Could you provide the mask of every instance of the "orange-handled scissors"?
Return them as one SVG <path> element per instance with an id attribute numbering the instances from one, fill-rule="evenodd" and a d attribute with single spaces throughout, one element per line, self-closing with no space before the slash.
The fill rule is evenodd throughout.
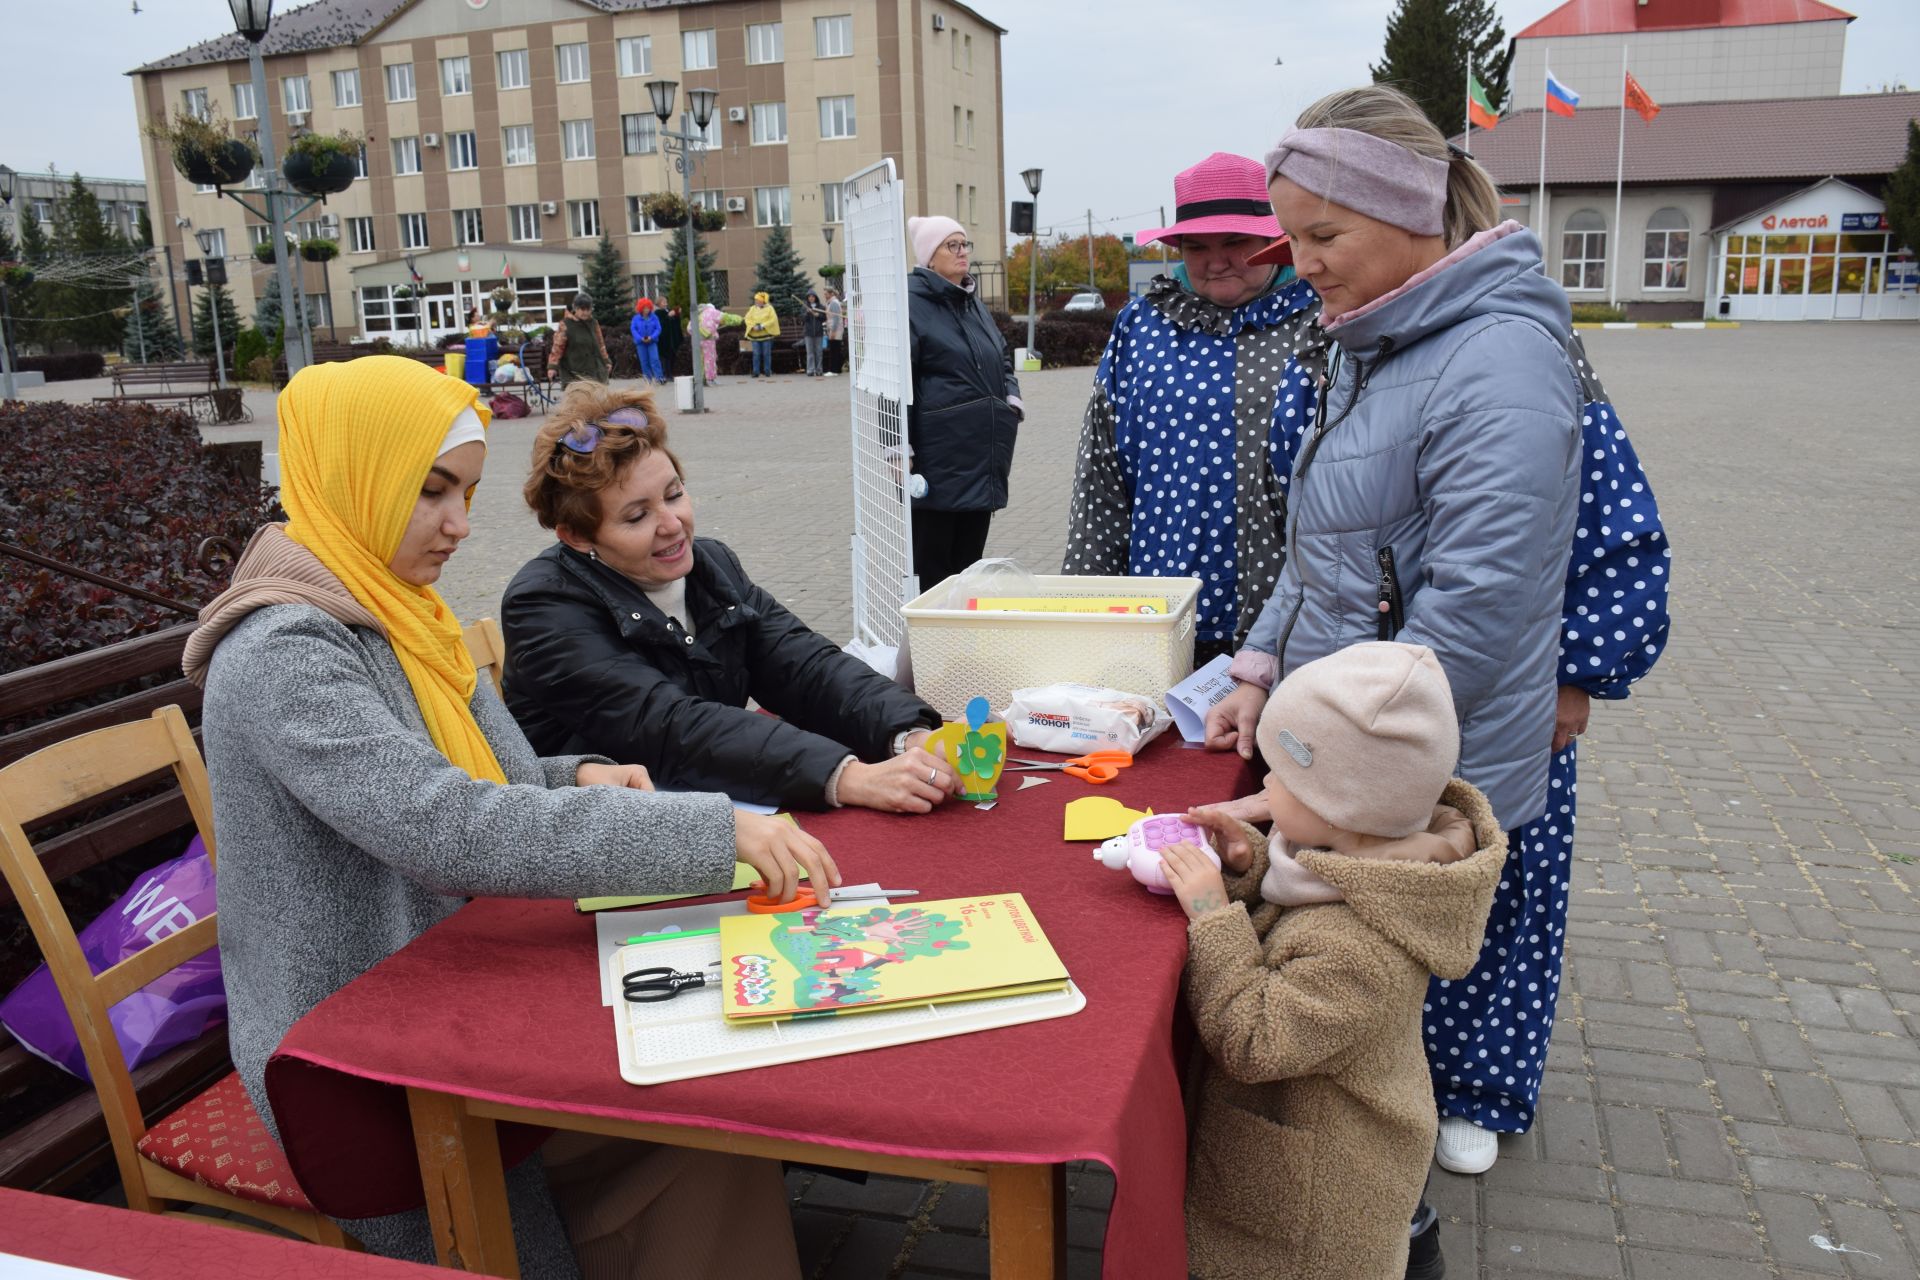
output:
<path id="1" fill-rule="evenodd" d="M 1002 772 L 1043 771 L 1061 771 L 1091 783 L 1104 784 L 1117 778 L 1119 769 L 1130 767 L 1134 760 L 1130 753 L 1118 750 L 1101 750 L 1060 762 L 1050 762 L 1015 758 L 1010 760 Z"/>

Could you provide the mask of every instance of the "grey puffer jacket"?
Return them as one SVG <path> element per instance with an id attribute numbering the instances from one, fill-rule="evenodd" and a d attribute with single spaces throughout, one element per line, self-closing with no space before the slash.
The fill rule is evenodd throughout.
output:
<path id="1" fill-rule="evenodd" d="M 1538 238 L 1511 221 L 1474 238 L 1408 284 L 1327 326 L 1338 351 L 1315 431 L 1298 451 L 1289 492 L 1290 516 L 1285 564 L 1270 601 L 1233 665 L 1237 677 L 1265 682 L 1354 643 L 1381 638 L 1383 600 L 1405 621 L 1396 638 L 1432 648 L 1447 673 L 1461 724 L 1461 757 L 1456 773 L 1486 793 L 1502 829 L 1513 830 L 1544 813 L 1555 707 L 1555 659 L 1566 571 L 1579 500 L 1580 382 L 1564 351 L 1572 326 L 1563 289 L 1544 276 Z"/>

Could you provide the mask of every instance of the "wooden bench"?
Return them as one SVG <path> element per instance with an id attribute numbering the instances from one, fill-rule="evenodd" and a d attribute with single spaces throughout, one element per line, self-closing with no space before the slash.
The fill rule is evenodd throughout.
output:
<path id="1" fill-rule="evenodd" d="M 373 348 L 344 343 L 317 342 L 313 343 L 313 355 L 312 364 L 343 362 L 376 353 Z M 274 363 L 274 385 L 276 389 L 284 388 L 290 377 L 284 352 Z"/>
<path id="2" fill-rule="evenodd" d="M 183 678 L 179 663 L 191 623 L 75 656 L 0 675 L 0 722 L 25 725 L 0 737 L 0 764 L 10 763 L 42 747 L 103 726 L 145 718 L 160 706 L 177 702 L 196 723 L 202 701 L 200 689 Z M 41 1060 L 0 1030 L 0 1106 L 10 1118 L 0 1137 L 0 1186 L 58 1194 L 113 1160 L 98 1100 L 92 1089 Z M 43 865 L 54 885 L 140 850 L 153 862 L 155 842 L 186 843 L 193 826 L 185 800 L 170 774 L 157 774 L 101 798 L 121 806 L 101 813 L 99 803 L 45 816 L 28 835 L 69 823 L 71 828 L 35 841 Z M 178 1107 L 230 1069 L 225 1024 L 133 1071 L 135 1088 L 148 1111 Z M 152 687 L 62 714 L 63 707 L 110 689 L 151 680 Z M 0 906 L 13 907 L 11 894 L 0 884 Z"/>
<path id="3" fill-rule="evenodd" d="M 126 400 L 182 406 L 197 417 L 204 412 L 208 421 L 218 420 L 214 393 L 217 388 L 215 364 L 211 361 L 139 363 L 121 363 L 112 370 L 113 396 L 95 397 L 95 402 Z"/>

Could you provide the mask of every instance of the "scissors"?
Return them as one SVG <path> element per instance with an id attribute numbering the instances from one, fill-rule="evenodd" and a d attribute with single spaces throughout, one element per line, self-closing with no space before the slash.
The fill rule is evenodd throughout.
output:
<path id="1" fill-rule="evenodd" d="M 817 896 L 811 888 L 804 886 L 799 887 L 791 901 L 781 902 L 768 895 L 764 881 L 756 881 L 749 887 L 756 891 L 744 900 L 745 909 L 752 914 L 780 914 L 812 909 L 818 906 Z"/>
<path id="2" fill-rule="evenodd" d="M 645 1003 L 671 1000 L 687 989 L 707 986 L 711 980 L 717 982 L 717 975 L 711 978 L 705 970 L 718 970 L 723 966 L 719 960 L 708 964 L 704 970 L 696 972 L 681 972 L 665 966 L 644 968 L 626 974 L 623 979 L 624 997 L 628 1002 Z"/>
<path id="3" fill-rule="evenodd" d="M 1118 750 L 1100 750 L 1061 762 L 1052 762 L 1013 758 L 1004 768 L 1002 772 L 1045 771 L 1061 771 L 1091 783 L 1102 784 L 1112 781 L 1117 775 L 1119 769 L 1130 767 L 1134 760 L 1130 753 Z"/>

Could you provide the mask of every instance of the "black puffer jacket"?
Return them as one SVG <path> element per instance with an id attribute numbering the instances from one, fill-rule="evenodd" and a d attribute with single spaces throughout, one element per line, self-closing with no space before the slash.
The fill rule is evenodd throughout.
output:
<path id="1" fill-rule="evenodd" d="M 825 784 L 848 753 L 870 763 L 886 760 L 900 731 L 941 723 L 933 708 L 813 632 L 748 577 L 730 547 L 712 539 L 696 538 L 685 604 L 696 635 L 690 637 L 625 576 L 557 543 L 516 573 L 505 594 L 501 616 L 508 650 L 507 703 L 540 752 L 590 752 L 645 766 L 662 788 L 724 792 L 737 800 L 813 809 L 825 808 Z M 750 697 L 774 715 L 745 710 Z"/>
<path id="2" fill-rule="evenodd" d="M 927 480 L 928 494 L 914 501 L 917 508 L 948 511 L 993 511 L 1005 507 L 1018 423 L 1023 415 L 1010 352 L 987 310 L 970 289 L 955 285 L 928 268 L 916 268 L 908 280 L 914 399 L 909 411 L 909 437 L 913 452 L 912 471 Z"/>

